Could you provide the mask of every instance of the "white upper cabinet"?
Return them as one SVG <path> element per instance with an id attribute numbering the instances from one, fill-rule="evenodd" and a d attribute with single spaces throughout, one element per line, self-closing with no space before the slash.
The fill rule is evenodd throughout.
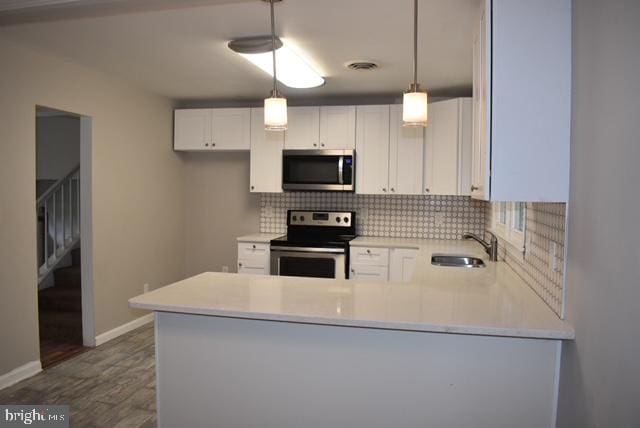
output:
<path id="1" fill-rule="evenodd" d="M 389 194 L 389 137 L 390 105 L 373 105 L 371 106 L 357 106 L 356 111 L 356 193 L 363 194 Z"/>
<path id="2" fill-rule="evenodd" d="M 212 142 L 214 149 L 221 150 L 249 150 L 250 146 L 250 108 L 222 108 L 212 110 Z M 263 119 L 259 122 L 263 123 Z"/>
<path id="3" fill-rule="evenodd" d="M 250 108 L 230 108 L 228 109 L 195 109 L 175 110 L 174 115 L 174 150 L 191 151 L 214 150 L 249 150 L 250 144 Z"/>
<path id="4" fill-rule="evenodd" d="M 429 104 L 429 123 L 426 129 L 426 142 L 423 173 L 425 193 L 436 195 L 470 195 L 471 159 L 472 142 L 471 133 L 472 126 L 471 107 L 471 98 L 458 98 L 445 101 L 441 101 Z"/>
<path id="5" fill-rule="evenodd" d="M 571 0 L 486 0 L 474 39 L 474 104 L 473 197 L 498 201 L 551 201 L 562 202 L 568 200 L 570 158 L 571 70 Z"/>
<path id="6" fill-rule="evenodd" d="M 319 140 L 321 149 L 355 149 L 356 111 L 355 106 L 327 106 L 325 107 L 320 107 L 320 138 Z"/>
<path id="7" fill-rule="evenodd" d="M 211 142 L 211 109 L 188 109 L 186 110 L 176 110 L 174 113 L 174 150 L 209 150 Z"/>
<path id="8" fill-rule="evenodd" d="M 425 136 L 425 129 L 422 127 L 416 127 L 412 126 L 408 127 L 402 126 L 402 105 L 390 105 L 390 130 L 389 153 L 389 192 L 392 194 L 421 194 L 426 193 L 423 183 L 423 171 Z"/>
<path id="9" fill-rule="evenodd" d="M 353 149 L 355 145 L 355 106 L 324 106 L 320 107 L 288 107 L 288 127 L 285 138 L 285 149 Z"/>
<path id="10" fill-rule="evenodd" d="M 264 108 L 251 108 L 251 138 L 250 161 L 250 192 L 282 193 L 282 152 L 284 144 L 284 132 L 274 131 L 266 131 L 264 128 L 264 122 L 263 118 L 264 112 Z"/>
<path id="11" fill-rule="evenodd" d="M 287 129 L 285 133 L 285 149 L 319 149 L 319 132 L 320 122 L 319 107 L 289 107 L 287 110 Z"/>

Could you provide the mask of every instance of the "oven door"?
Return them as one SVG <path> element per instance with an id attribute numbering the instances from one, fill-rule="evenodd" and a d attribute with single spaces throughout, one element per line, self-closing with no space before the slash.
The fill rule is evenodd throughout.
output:
<path id="1" fill-rule="evenodd" d="M 270 251 L 271 257 L 271 275 L 307 277 L 324 278 L 346 279 L 346 258 L 344 249 L 332 248 L 318 248 L 276 247 L 272 246 Z"/>
<path id="2" fill-rule="evenodd" d="M 352 150 L 284 150 L 283 155 L 283 182 L 282 186 L 284 190 L 309 190 L 332 191 L 354 191 L 354 156 Z"/>

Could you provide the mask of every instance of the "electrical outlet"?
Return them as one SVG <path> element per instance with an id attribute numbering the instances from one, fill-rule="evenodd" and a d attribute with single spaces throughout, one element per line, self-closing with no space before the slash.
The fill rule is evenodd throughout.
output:
<path id="1" fill-rule="evenodd" d="M 228 273 L 229 271 L 229 267 L 227 266 L 222 266 L 222 272 L 224 273 Z"/>
<path id="2" fill-rule="evenodd" d="M 148 293 L 149 291 L 149 284 L 147 283 L 146 282 L 143 286 L 143 293 Z"/>
<path id="3" fill-rule="evenodd" d="M 264 215 L 267 217 L 272 217 L 275 215 L 274 208 L 271 206 L 265 206 L 264 209 Z"/>
<path id="4" fill-rule="evenodd" d="M 445 226 L 445 213 L 443 212 L 436 212 L 434 216 L 434 223 L 435 227 L 441 228 Z"/>

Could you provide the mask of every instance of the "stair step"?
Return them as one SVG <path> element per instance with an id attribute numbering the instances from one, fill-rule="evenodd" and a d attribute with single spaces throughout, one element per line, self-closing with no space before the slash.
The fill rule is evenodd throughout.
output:
<path id="1" fill-rule="evenodd" d="M 81 297 L 81 292 L 79 288 L 68 288 L 52 287 L 39 291 L 39 307 L 41 311 L 49 311 L 81 312 L 82 308 Z"/>
<path id="2" fill-rule="evenodd" d="M 81 270 L 80 266 L 70 266 L 57 269 L 54 272 L 54 282 L 56 287 L 67 288 L 81 288 Z"/>

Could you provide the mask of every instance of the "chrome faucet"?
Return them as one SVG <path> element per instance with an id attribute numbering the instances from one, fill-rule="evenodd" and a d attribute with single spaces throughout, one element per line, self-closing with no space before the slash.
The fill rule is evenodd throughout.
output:
<path id="1" fill-rule="evenodd" d="M 494 262 L 498 260 L 498 239 L 492 232 L 486 231 L 483 233 L 491 235 L 490 242 L 485 241 L 484 239 L 475 234 L 471 233 L 467 233 L 463 235 L 463 239 L 472 239 L 476 241 L 482 245 L 486 252 L 490 256 L 490 260 Z"/>

